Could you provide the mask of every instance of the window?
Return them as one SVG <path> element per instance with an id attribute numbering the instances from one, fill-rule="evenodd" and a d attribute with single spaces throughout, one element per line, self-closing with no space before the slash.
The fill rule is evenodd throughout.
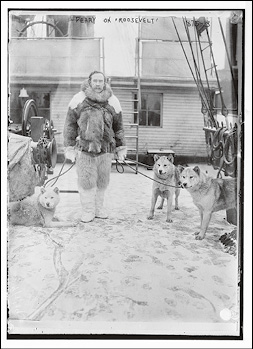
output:
<path id="1" fill-rule="evenodd" d="M 162 98 L 162 94 L 154 93 L 142 93 L 141 96 L 141 108 L 139 118 L 139 125 L 142 126 L 146 126 L 161 127 L 161 112 Z M 135 112 L 137 111 L 137 102 L 134 102 L 134 108 Z M 137 123 L 137 113 L 135 113 L 134 119 L 134 122 Z M 136 93 L 134 99 L 137 99 L 137 95 Z"/>

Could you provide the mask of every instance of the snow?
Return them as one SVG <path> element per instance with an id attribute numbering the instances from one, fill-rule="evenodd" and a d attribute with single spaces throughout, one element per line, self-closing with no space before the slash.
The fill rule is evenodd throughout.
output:
<path id="1" fill-rule="evenodd" d="M 239 311 L 238 265 L 237 256 L 226 253 L 218 238 L 222 235 L 231 232 L 235 227 L 226 221 L 226 211 L 221 211 L 213 214 L 205 239 L 200 241 L 195 239 L 194 234 L 199 228 L 199 214 L 188 192 L 182 188 L 179 198 L 179 211 L 172 211 L 172 223 L 166 223 L 166 206 L 161 210 L 156 210 L 154 220 L 146 220 L 150 208 L 152 181 L 126 167 L 124 173 L 119 174 L 113 164 L 110 184 L 106 193 L 105 203 L 109 211 L 109 219 L 97 219 L 89 223 L 79 223 L 73 228 L 59 228 L 9 227 L 8 238 L 9 329 L 10 333 L 42 333 L 105 333 L 151 333 L 208 335 L 217 334 L 238 335 Z M 75 166 L 58 180 L 56 184 L 60 190 L 67 191 L 60 194 L 61 198 L 55 214 L 59 220 L 75 220 L 79 222 L 81 211 L 79 194 L 74 192 L 77 188 Z M 139 171 L 152 178 L 152 172 L 140 166 Z M 59 172 L 62 164 L 57 164 L 53 174 L 49 178 L 56 176 Z M 213 172 L 211 166 L 199 164 L 200 168 Z M 65 164 L 64 171 L 71 165 Z"/>

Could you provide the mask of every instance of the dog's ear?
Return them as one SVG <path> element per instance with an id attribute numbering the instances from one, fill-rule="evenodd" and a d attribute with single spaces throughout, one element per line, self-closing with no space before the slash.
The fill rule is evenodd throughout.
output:
<path id="1" fill-rule="evenodd" d="M 54 190 L 55 193 L 56 191 L 56 194 L 59 194 L 59 190 L 58 187 L 55 187 Z"/>
<path id="2" fill-rule="evenodd" d="M 179 171 L 180 174 L 184 169 L 185 168 L 181 165 L 178 165 L 177 168 Z"/>
<path id="3" fill-rule="evenodd" d="M 170 153 L 167 157 L 168 160 L 172 163 L 174 163 L 174 156 L 171 154 Z"/>
<path id="4" fill-rule="evenodd" d="M 41 192 L 42 194 L 45 193 L 46 189 L 43 187 L 41 187 Z"/>
<path id="5" fill-rule="evenodd" d="M 192 169 L 199 175 L 200 175 L 200 168 L 197 166 L 196 166 Z"/>
<path id="6" fill-rule="evenodd" d="M 157 154 L 155 154 L 154 156 L 154 160 L 155 162 L 161 157 Z"/>

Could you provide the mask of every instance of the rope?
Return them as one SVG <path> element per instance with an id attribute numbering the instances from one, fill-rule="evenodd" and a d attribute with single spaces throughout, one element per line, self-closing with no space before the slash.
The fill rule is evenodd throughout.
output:
<path id="1" fill-rule="evenodd" d="M 211 55 L 214 65 L 214 69 L 217 82 L 222 106 L 221 109 L 222 115 L 226 116 L 228 115 L 228 111 L 225 104 L 223 97 L 222 90 L 219 79 L 218 74 L 216 67 L 213 51 L 212 48 L 210 51 Z M 206 27 L 206 32 L 209 43 L 211 42 L 208 30 Z"/>
<path id="2" fill-rule="evenodd" d="M 212 147 L 211 158 L 212 164 L 219 159 L 219 169 L 217 179 L 220 175 L 222 170 L 230 176 L 234 176 L 236 169 L 236 165 L 235 161 L 237 156 L 237 132 L 236 128 L 231 131 L 227 134 L 227 128 L 219 128 L 215 133 L 213 138 Z M 228 158 L 232 157 L 232 159 Z"/>
<path id="3" fill-rule="evenodd" d="M 222 158 L 223 154 L 224 147 L 223 146 L 223 136 L 224 132 L 228 129 L 224 128 L 219 128 L 214 134 L 213 138 L 212 147 L 212 152 L 211 157 L 213 160 L 217 160 Z M 218 151 L 218 154 L 215 153 Z"/>
<path id="4" fill-rule="evenodd" d="M 117 172 L 122 173 L 124 173 L 124 168 L 122 164 L 117 160 L 116 161 L 116 168 Z M 122 170 L 121 171 L 118 169 L 118 165 L 120 165 Z"/>
<path id="5" fill-rule="evenodd" d="M 52 185 L 51 184 L 51 188 L 58 180 L 59 178 L 60 177 L 67 173 L 75 164 L 74 162 L 66 171 L 62 173 L 62 171 L 66 162 L 66 159 L 65 159 L 61 168 L 58 175 L 52 178 L 46 182 L 43 186 L 44 187 L 46 187 L 47 184 L 53 180 L 56 179 Z M 158 181 L 153 178 L 150 177 L 135 169 L 124 161 L 122 162 L 134 171 L 134 172 L 138 173 L 151 180 L 165 186 L 177 188 L 179 189 L 183 187 L 180 186 L 177 186 L 166 184 L 162 182 Z M 124 173 L 124 168 L 122 164 L 116 158 L 116 168 L 119 173 Z M 137 161 L 131 160 L 137 164 L 138 164 L 142 165 L 146 167 L 151 167 L 147 165 Z M 118 165 L 120 165 L 122 169 L 120 172 L 118 169 Z M 72 191 L 71 192 L 76 193 L 78 191 Z M 64 192 L 69 192 L 71 191 L 61 191 Z M 131 159 L 126 158 L 126 160 L 130 160 Z"/>
<path id="6" fill-rule="evenodd" d="M 124 168 L 122 164 L 123 163 L 121 163 L 118 161 L 116 161 L 116 166 L 117 172 L 122 173 L 124 173 Z M 141 165 L 147 168 L 150 168 L 150 165 L 147 165 L 143 163 L 133 160 L 133 159 L 126 158 L 124 159 L 135 163 L 136 164 Z M 122 169 L 121 172 L 118 168 L 118 165 L 120 165 Z M 136 173 L 136 170 L 135 171 Z"/>
<path id="7" fill-rule="evenodd" d="M 202 47 L 201 48 L 200 34 L 198 33 L 196 24 L 195 17 L 194 18 L 194 26 L 195 40 L 198 41 L 199 45 L 200 55 L 201 53 L 202 62 L 204 70 L 206 80 L 208 89 L 209 100 L 210 104 L 210 110 L 213 111 L 213 105 L 211 91 L 208 79 L 206 66 L 205 65 L 205 61 L 204 59 Z M 211 50 L 211 44 L 209 41 L 209 46 Z M 196 46 L 196 51 L 198 56 L 198 51 Z M 204 25 L 205 27 L 205 22 Z M 206 27 L 205 28 L 206 30 Z M 200 68 L 199 69 L 200 71 Z"/>
<path id="8" fill-rule="evenodd" d="M 136 164 L 142 165 L 143 166 L 147 168 L 150 168 L 151 166 L 137 161 L 127 158 L 125 159 L 133 162 Z"/>
<path id="9" fill-rule="evenodd" d="M 177 186 L 166 184 L 162 182 L 158 181 L 153 178 L 150 177 L 135 169 L 131 166 L 128 164 L 123 160 L 123 163 L 133 170 L 134 172 L 138 173 L 151 180 L 158 183 L 163 185 L 165 186 L 177 188 L 179 189 L 183 187 L 180 186 Z M 116 165 L 118 161 L 116 158 Z M 142 164 L 138 162 L 137 162 L 135 163 Z M 122 172 L 121 172 L 119 173 L 124 173 Z M 122 164 L 121 165 L 123 168 Z M 145 166 L 147 166 L 146 164 Z"/>
<path id="10" fill-rule="evenodd" d="M 231 165 L 235 161 L 237 153 L 237 135 L 236 131 L 231 131 L 233 132 L 229 133 L 225 141 L 224 148 L 224 160 L 227 165 Z M 233 156 L 231 160 L 229 160 L 229 155 Z M 229 150 L 230 150 L 232 154 L 229 154 Z"/>
<path id="11" fill-rule="evenodd" d="M 207 110 L 214 125 L 216 126 L 215 120 L 211 118 L 214 116 L 212 115 L 211 111 L 207 102 L 203 97 L 203 92 L 200 88 L 198 81 L 197 81 L 191 66 L 189 61 L 185 50 L 181 40 L 175 23 L 173 17 L 172 18 L 172 19 L 175 29 L 176 32 L 181 46 L 185 57 L 189 68 L 191 72 L 193 78 L 198 89 L 199 93 L 202 102 L 202 106 L 204 103 L 206 110 Z M 185 27 L 185 23 L 183 19 L 183 21 Z M 186 28 L 185 29 L 186 31 Z M 187 35 L 187 32 L 186 33 Z M 188 35 L 187 36 L 188 38 Z M 188 40 L 189 42 L 189 39 Z"/>
<path id="12" fill-rule="evenodd" d="M 46 182 L 43 186 L 44 187 L 50 182 L 55 179 L 57 179 L 54 182 L 51 186 L 51 187 L 58 181 L 59 177 L 63 176 L 66 173 L 75 165 L 75 161 L 65 172 L 62 173 L 62 171 L 66 162 L 66 159 L 65 159 L 61 168 L 58 175 L 52 178 Z"/>
<path id="13" fill-rule="evenodd" d="M 205 102 L 205 106 L 209 106 L 208 107 L 207 109 L 211 120 L 214 126 L 216 127 L 216 123 L 212 113 L 212 110 L 211 99 L 209 100 L 207 95 L 201 78 L 200 71 L 198 68 L 195 58 L 195 57 L 192 45 L 191 40 L 189 29 L 187 25 L 186 18 L 183 18 L 183 21 L 185 29 L 186 34 L 188 39 L 189 45 L 192 55 L 194 67 L 195 67 L 196 77 L 195 83 L 196 83 L 200 93 L 200 90 L 204 95 L 205 99 L 203 99 Z M 196 51 L 198 52 L 197 49 L 196 47 Z"/>
<path id="14" fill-rule="evenodd" d="M 218 19 L 220 27 L 223 40 L 225 48 L 228 61 L 229 65 L 232 78 L 233 88 L 234 86 L 234 91 L 237 96 L 238 93 L 237 88 L 235 83 L 235 79 L 234 75 L 231 61 L 227 45 L 223 29 L 222 24 L 219 16 Z"/>

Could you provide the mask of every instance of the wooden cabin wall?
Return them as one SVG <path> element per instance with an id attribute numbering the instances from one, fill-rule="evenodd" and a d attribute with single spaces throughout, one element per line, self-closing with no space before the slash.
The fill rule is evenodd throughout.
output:
<path id="1" fill-rule="evenodd" d="M 206 157 L 206 151 L 205 137 L 203 129 L 203 117 L 201 111 L 201 104 L 197 90 L 192 88 L 174 88 L 172 87 L 162 91 L 163 95 L 162 116 L 162 127 L 139 126 L 139 153 L 147 153 L 147 149 L 170 149 L 174 151 L 176 155 L 196 157 Z M 51 117 L 58 132 L 61 132 L 55 136 L 57 143 L 58 152 L 63 152 L 63 136 L 62 132 L 69 102 L 75 93 L 79 91 L 81 87 L 59 86 L 55 91 L 51 93 Z M 132 90 L 124 90 L 115 87 L 113 90 L 121 104 L 125 129 L 125 134 L 135 136 L 136 134 L 136 128 L 128 125 L 134 121 L 133 114 L 134 108 L 132 100 L 133 96 Z M 127 138 L 127 145 L 129 149 L 136 148 L 136 139 Z M 154 88 L 154 92 L 159 91 Z"/>
<path id="2" fill-rule="evenodd" d="M 171 149 L 178 155 L 195 157 L 204 157 L 207 155 L 206 150 L 205 135 L 203 129 L 203 116 L 201 112 L 201 104 L 197 89 L 192 88 L 171 88 L 162 91 L 154 89 L 154 93 L 156 92 L 163 93 L 162 118 L 161 127 L 139 126 L 139 153 L 147 153 L 147 149 Z M 131 91 L 117 90 L 115 87 L 114 92 L 120 101 L 123 111 L 125 130 L 126 135 L 136 135 L 136 127 L 126 126 L 134 121 L 133 114 L 129 115 L 128 111 L 133 109 L 133 102 L 121 101 L 126 99 L 130 100 L 133 98 Z M 135 139 L 127 139 L 128 148 L 135 148 Z"/>
<path id="3" fill-rule="evenodd" d="M 63 131 L 66 115 L 67 115 L 68 105 L 75 94 L 80 91 L 80 86 L 76 87 L 66 86 L 61 86 L 61 84 L 58 88 L 51 93 L 51 118 L 54 124 L 54 128 L 58 131 L 55 137 L 57 144 L 57 152 L 60 153 L 64 152 L 63 145 Z"/>

